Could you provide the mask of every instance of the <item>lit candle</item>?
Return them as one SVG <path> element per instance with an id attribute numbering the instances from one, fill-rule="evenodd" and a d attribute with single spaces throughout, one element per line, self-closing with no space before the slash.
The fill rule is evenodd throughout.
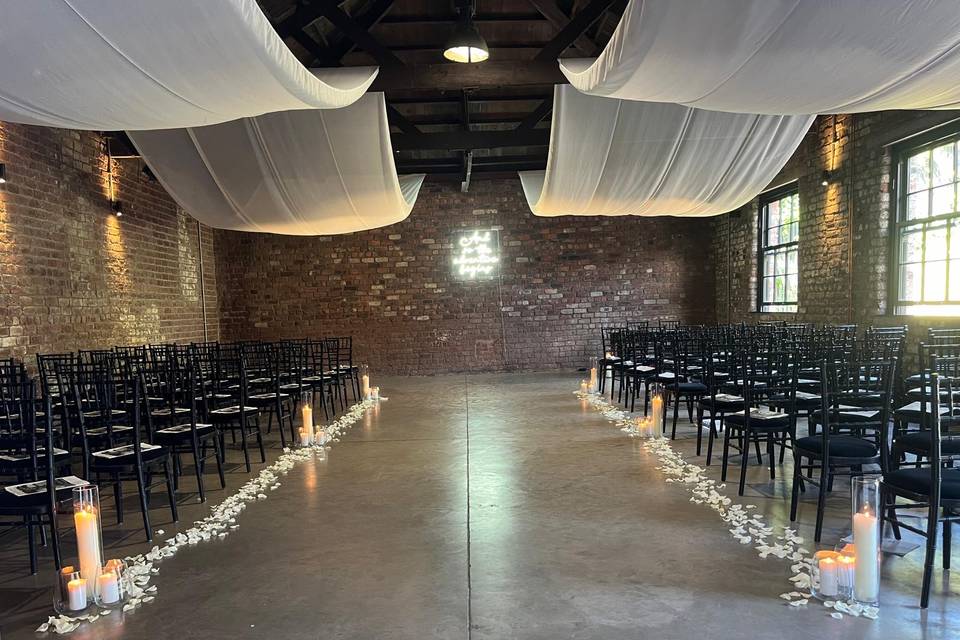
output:
<path id="1" fill-rule="evenodd" d="M 836 559 L 828 556 L 819 560 L 819 569 L 820 581 L 819 594 L 825 597 L 835 597 L 839 591 L 839 571 Z"/>
<path id="2" fill-rule="evenodd" d="M 592 367 L 590 371 L 590 389 L 598 389 L 598 384 L 597 371 L 596 367 Z"/>
<path id="3" fill-rule="evenodd" d="M 111 604 L 120 600 L 120 593 L 118 575 L 111 571 L 105 570 L 98 578 L 98 584 L 100 596 L 100 601 L 105 604 Z"/>
<path id="4" fill-rule="evenodd" d="M 871 603 L 877 601 L 879 586 L 879 524 L 876 516 L 866 511 L 853 515 L 853 537 L 857 560 L 855 564 L 854 577 L 854 598 L 860 602 Z"/>
<path id="5" fill-rule="evenodd" d="M 95 508 L 90 505 L 85 508 L 76 511 L 74 515 L 81 577 L 85 580 L 87 591 L 87 596 L 93 597 L 97 577 L 100 571 L 101 561 L 99 522 L 98 514 Z"/>
<path id="6" fill-rule="evenodd" d="M 663 419 L 663 396 L 658 394 L 653 396 L 651 404 L 652 408 L 653 432 L 655 436 L 659 431 L 661 427 Z"/>
<path id="7" fill-rule="evenodd" d="M 361 379 L 362 389 L 362 397 L 365 399 L 369 398 L 370 393 L 369 374 L 364 374 Z"/>
<path id="8" fill-rule="evenodd" d="M 303 428 L 299 428 L 299 437 L 301 446 L 308 446 L 312 444 L 312 432 Z"/>
<path id="9" fill-rule="evenodd" d="M 87 581 L 82 578 L 77 578 L 67 582 L 68 602 L 68 608 L 72 611 L 79 611 L 85 609 L 87 605 Z"/>
<path id="10" fill-rule="evenodd" d="M 589 384 L 586 380 L 582 380 L 580 384 L 580 392 L 584 394 L 585 394 L 589 392 Z"/>
<path id="11" fill-rule="evenodd" d="M 313 428 L 313 423 L 312 408 L 309 404 L 304 404 L 301 408 L 302 427 L 307 430 L 312 432 Z"/>
<path id="12" fill-rule="evenodd" d="M 371 387 L 370 390 L 371 398 L 375 400 L 379 400 L 380 399 L 379 394 L 379 387 L 375 386 L 376 387 Z"/>
<path id="13" fill-rule="evenodd" d="M 326 442 L 326 437 L 325 430 L 322 426 L 318 426 L 316 432 L 316 436 L 315 440 L 317 444 L 324 445 Z"/>

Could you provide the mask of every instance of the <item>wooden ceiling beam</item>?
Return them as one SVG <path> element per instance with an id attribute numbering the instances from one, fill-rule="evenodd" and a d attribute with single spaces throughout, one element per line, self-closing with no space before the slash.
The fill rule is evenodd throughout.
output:
<path id="1" fill-rule="evenodd" d="M 340 30 L 348 37 L 372 56 L 382 68 L 403 67 L 404 62 L 372 36 L 368 29 L 358 23 L 337 6 L 332 3 L 325 6 L 323 12 L 324 16 L 330 20 L 332 24 Z"/>
<path id="2" fill-rule="evenodd" d="M 416 135 L 420 133 L 420 129 L 411 121 L 399 112 L 391 105 L 387 103 L 386 110 L 389 123 L 399 128 L 403 133 Z"/>
<path id="3" fill-rule="evenodd" d="M 553 104 L 553 100 L 545 100 L 532 112 L 517 126 L 516 130 L 527 130 L 532 129 L 552 111 Z"/>
<path id="4" fill-rule="evenodd" d="M 533 85 L 551 85 L 568 83 L 555 60 L 543 61 L 506 61 L 500 62 L 489 60 L 479 64 L 438 63 L 434 64 L 416 64 L 395 68 L 382 68 L 370 89 L 372 91 L 409 90 L 460 90 L 469 88 L 518 87 Z"/>
<path id="5" fill-rule="evenodd" d="M 559 7 L 554 0 L 528 0 L 535 9 L 556 28 L 561 30 L 569 24 L 570 18 Z M 586 34 L 581 33 L 574 40 L 572 44 L 582 55 L 590 57 L 598 55 L 599 47 Z"/>
<path id="6" fill-rule="evenodd" d="M 515 130 L 499 131 L 472 131 L 408 134 L 399 134 L 392 136 L 393 149 L 397 151 L 428 150 L 467 150 L 509 147 L 549 146 L 549 131 L 544 129 L 519 131 Z"/>
<path id="7" fill-rule="evenodd" d="M 609 9 L 621 14 L 626 8 L 627 0 L 591 0 L 586 6 L 573 16 L 567 24 L 535 57 L 535 61 L 555 61 L 581 35 Z"/>

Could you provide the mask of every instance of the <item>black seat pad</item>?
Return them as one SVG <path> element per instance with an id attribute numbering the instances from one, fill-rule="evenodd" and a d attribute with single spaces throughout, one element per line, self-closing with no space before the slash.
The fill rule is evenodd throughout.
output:
<path id="1" fill-rule="evenodd" d="M 900 469 L 884 476 L 883 482 L 888 485 L 922 495 L 929 495 L 931 483 L 931 473 L 929 468 L 911 468 L 907 469 Z M 960 469 L 946 469 L 942 471 L 941 492 L 941 499 L 960 500 Z"/>
<path id="2" fill-rule="evenodd" d="M 875 444 L 867 440 L 850 436 L 835 436 L 830 436 L 830 455 L 845 458 L 872 458 L 878 456 L 878 450 Z M 809 436 L 797 439 L 796 445 L 798 449 L 822 455 L 822 436 Z"/>
<path id="3" fill-rule="evenodd" d="M 681 382 L 678 386 L 680 393 L 706 393 L 708 389 L 705 384 L 698 382 Z"/>
<path id="4" fill-rule="evenodd" d="M 923 454 L 930 452 L 931 442 L 931 432 L 926 430 L 911 432 L 897 437 L 896 442 L 897 446 L 908 452 L 917 452 Z M 941 451 L 948 454 L 960 454 L 960 441 L 949 439 L 945 439 L 941 441 Z"/>

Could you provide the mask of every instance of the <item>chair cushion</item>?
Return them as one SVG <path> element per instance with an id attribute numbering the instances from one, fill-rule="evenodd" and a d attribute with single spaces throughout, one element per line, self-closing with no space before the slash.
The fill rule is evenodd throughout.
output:
<path id="1" fill-rule="evenodd" d="M 868 423 L 876 422 L 879 418 L 881 413 L 879 409 L 875 409 L 841 405 L 839 408 L 839 413 L 835 416 L 831 410 L 830 415 L 831 420 L 846 424 L 863 422 Z M 811 415 L 816 421 L 820 421 L 821 410 L 813 411 Z"/>
<path id="2" fill-rule="evenodd" d="M 931 477 L 931 472 L 929 468 L 910 468 L 897 470 L 886 475 L 883 479 L 884 484 L 909 491 L 917 494 L 930 495 Z M 946 469 L 942 471 L 941 490 L 941 499 L 960 500 L 960 469 Z"/>
<path id="3" fill-rule="evenodd" d="M 269 393 L 263 393 L 247 395 L 248 399 L 257 400 L 275 400 L 278 394 L 280 398 L 285 398 L 289 397 L 289 394 L 283 393 L 276 394 L 276 393 L 271 392 Z"/>
<path id="4" fill-rule="evenodd" d="M 872 458 L 878 455 L 878 450 L 875 444 L 867 440 L 849 436 L 843 436 L 831 435 L 830 440 L 830 452 L 831 456 L 847 458 Z M 822 454 L 822 446 L 823 442 L 821 436 L 809 436 L 797 439 L 796 446 L 800 450 Z"/>
<path id="5" fill-rule="evenodd" d="M 927 430 L 915 431 L 904 434 L 896 438 L 895 445 L 905 451 L 925 455 L 929 454 L 931 443 L 931 432 Z M 941 441 L 941 452 L 949 454 L 960 454 L 960 442 L 952 439 L 945 439 Z"/>
<path id="6" fill-rule="evenodd" d="M 169 417 L 171 414 L 171 409 L 168 407 L 151 411 L 151 416 L 156 417 Z M 189 413 L 190 409 L 187 407 L 174 407 L 173 412 L 178 415 Z"/>
<path id="7" fill-rule="evenodd" d="M 705 384 L 697 382 L 682 382 L 678 384 L 679 391 L 682 393 L 688 393 L 692 394 L 699 393 L 705 394 L 708 390 Z"/>

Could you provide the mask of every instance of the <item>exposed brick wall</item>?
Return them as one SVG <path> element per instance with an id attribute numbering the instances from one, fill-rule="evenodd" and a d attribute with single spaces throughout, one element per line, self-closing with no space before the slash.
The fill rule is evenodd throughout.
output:
<path id="1" fill-rule="evenodd" d="M 474 180 L 467 195 L 451 183 L 428 180 L 409 219 L 382 229 L 340 236 L 308 238 L 216 231 L 221 326 L 225 339 L 270 338 L 353 334 L 359 358 L 378 370 L 403 373 L 584 366 L 599 347 L 599 326 L 643 319 L 677 318 L 687 322 L 713 322 L 714 308 L 712 271 L 705 259 L 710 248 L 710 225 L 700 220 L 661 218 L 538 218 L 530 212 L 517 179 Z M 452 236 L 457 230 L 500 228 L 502 282 L 461 282 L 452 277 Z"/>
<path id="2" fill-rule="evenodd" d="M 783 319 L 804 322 L 854 322 L 864 326 L 910 325 L 911 331 L 910 357 L 929 326 L 959 326 L 957 319 L 903 317 L 895 315 L 889 298 L 889 263 L 891 259 L 891 231 L 890 170 L 893 159 L 890 144 L 957 118 L 960 112 L 922 112 L 892 111 L 876 113 L 819 117 L 793 158 L 770 186 L 798 180 L 801 211 L 799 247 L 799 306 L 797 314 L 756 313 L 756 271 L 758 199 L 736 212 L 716 218 L 712 258 L 716 265 L 716 316 L 720 322 L 732 322 Z M 828 187 L 821 184 L 823 170 L 833 171 Z"/>
<path id="3" fill-rule="evenodd" d="M 0 186 L 0 356 L 32 357 L 36 353 L 147 342 L 200 340 L 204 337 L 200 290 L 197 224 L 176 206 L 160 186 L 141 174 L 138 159 L 113 161 L 115 195 L 124 203 L 124 216 L 118 219 L 111 211 L 104 141 L 101 134 L 0 123 L 0 162 L 6 164 L 8 183 Z M 203 231 L 203 253 L 209 337 L 218 338 L 217 298 L 213 235 L 208 228 Z"/>

